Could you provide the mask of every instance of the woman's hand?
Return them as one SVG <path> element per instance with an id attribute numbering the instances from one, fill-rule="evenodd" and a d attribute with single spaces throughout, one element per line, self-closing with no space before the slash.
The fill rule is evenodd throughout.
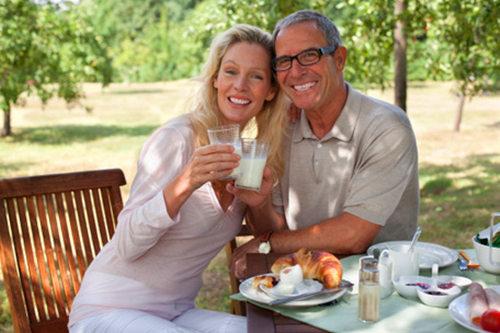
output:
<path id="1" fill-rule="evenodd" d="M 273 185 L 273 180 L 272 173 L 269 167 L 266 166 L 263 173 L 263 177 L 261 185 L 259 192 L 249 190 L 239 189 L 235 187 L 233 183 L 227 184 L 226 188 L 228 192 L 234 195 L 249 206 L 252 207 L 257 207 L 263 204 L 269 196 L 272 191 Z"/>
<path id="2" fill-rule="evenodd" d="M 172 217 L 176 216 L 180 208 L 193 192 L 207 182 L 219 179 L 228 176 L 239 164 L 240 157 L 234 153 L 234 147 L 230 145 L 222 144 L 204 146 L 196 149 L 191 158 L 177 178 L 167 185 L 163 192 L 169 215 Z"/>
<path id="3" fill-rule="evenodd" d="M 189 162 L 185 167 L 181 175 L 184 182 L 188 184 L 189 189 L 193 191 L 200 187 L 207 182 L 216 180 L 228 176 L 239 164 L 240 157 L 234 153 L 234 147 L 226 144 L 219 144 L 215 145 L 210 145 L 201 147 L 195 150 Z"/>

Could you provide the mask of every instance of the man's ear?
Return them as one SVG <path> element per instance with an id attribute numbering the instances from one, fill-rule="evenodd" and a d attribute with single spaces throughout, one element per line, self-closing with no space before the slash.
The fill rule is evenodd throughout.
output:
<path id="1" fill-rule="evenodd" d="M 271 101 L 275 96 L 277 92 L 277 89 L 279 88 L 272 86 L 268 94 L 265 99 L 267 101 Z"/>
<path id="2" fill-rule="evenodd" d="M 340 71 L 344 69 L 347 57 L 347 49 L 343 46 L 339 46 L 336 52 L 335 63 L 337 70 L 341 70 Z"/>

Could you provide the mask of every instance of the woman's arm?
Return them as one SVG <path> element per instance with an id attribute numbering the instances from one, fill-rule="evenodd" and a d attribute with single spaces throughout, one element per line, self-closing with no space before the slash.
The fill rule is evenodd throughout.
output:
<path id="1" fill-rule="evenodd" d="M 173 127 L 164 127 L 154 133 L 144 146 L 139 159 L 136 176 L 132 185 L 129 198 L 123 210 L 118 217 L 118 223 L 113 240 L 116 244 L 118 255 L 125 260 L 133 261 L 141 256 L 157 243 L 160 238 L 174 225 L 179 222 L 179 212 L 182 206 L 195 190 L 208 181 L 229 173 L 237 164 L 238 156 L 231 153 L 233 148 L 229 146 L 207 146 L 194 151 L 188 135 Z"/>

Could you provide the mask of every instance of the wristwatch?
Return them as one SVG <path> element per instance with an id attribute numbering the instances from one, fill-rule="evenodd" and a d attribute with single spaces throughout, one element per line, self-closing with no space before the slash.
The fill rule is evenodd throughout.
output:
<path id="1" fill-rule="evenodd" d="M 271 248 L 270 239 L 273 232 L 274 231 L 269 231 L 265 233 L 260 235 L 259 238 L 261 242 L 258 248 L 258 252 L 262 254 L 267 254 L 271 252 Z"/>

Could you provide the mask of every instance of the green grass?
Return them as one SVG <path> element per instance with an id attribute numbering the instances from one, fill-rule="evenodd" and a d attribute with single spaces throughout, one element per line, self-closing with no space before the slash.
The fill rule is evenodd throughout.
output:
<path id="1" fill-rule="evenodd" d="M 37 99 L 27 98 L 25 106 L 14 108 L 12 116 L 14 137 L 0 139 L 0 178 L 90 169 L 118 167 L 124 170 L 128 184 L 124 188 L 125 199 L 134 174 L 136 162 L 141 146 L 153 130 L 169 119 L 181 113 L 186 101 L 196 87 L 196 82 L 184 81 L 147 84 L 117 84 L 104 89 L 92 84 L 85 85 L 86 99 L 82 103 L 93 110 L 88 113 L 83 106 L 67 109 L 64 103 L 58 100 L 52 101 L 43 109 Z M 463 247 L 472 247 L 470 239 L 478 231 L 487 226 L 491 212 L 500 210 L 500 97 L 495 95 L 481 96 L 466 103 L 461 133 L 451 131 L 457 99 L 450 93 L 451 84 L 447 83 L 431 83 L 420 82 L 409 85 L 408 113 L 415 130 L 419 149 L 420 167 L 420 184 L 422 191 L 420 222 L 423 228 L 422 240 L 437 243 L 454 248 Z M 204 285 L 196 301 L 199 307 L 224 311 L 229 309 L 229 285 L 225 254 L 221 252 L 212 262 L 204 275 Z M 9 326 L 10 320 L 6 306 L 4 290 L 0 288 L 0 333 L 2 326 Z M 370 90 L 368 94 L 393 102 L 392 93 L 389 89 L 384 92 Z"/>

